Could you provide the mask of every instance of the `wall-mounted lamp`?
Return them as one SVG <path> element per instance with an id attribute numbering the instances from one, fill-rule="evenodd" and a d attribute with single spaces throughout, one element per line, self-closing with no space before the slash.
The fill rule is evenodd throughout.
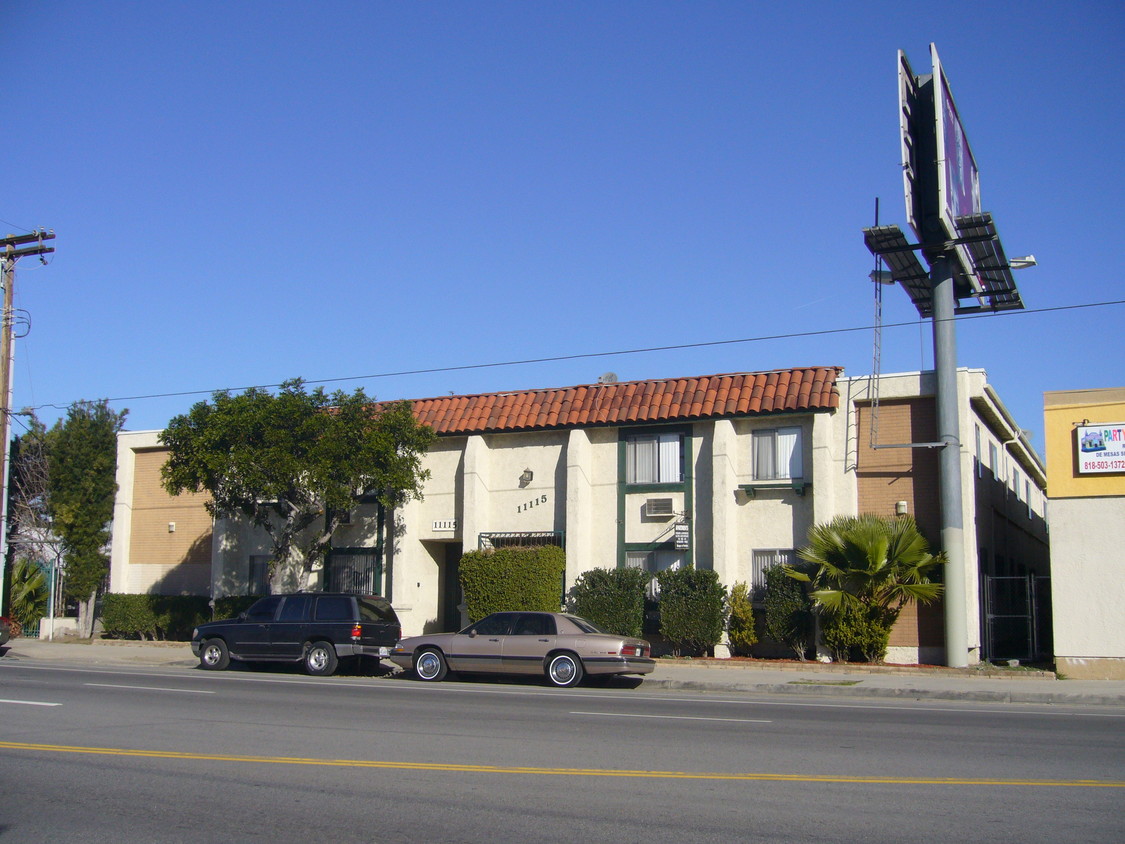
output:
<path id="1" fill-rule="evenodd" d="M 523 488 L 529 485 L 534 478 L 533 471 L 529 468 L 525 468 L 519 478 L 519 484 L 521 488 Z"/>
<path id="2" fill-rule="evenodd" d="M 897 516 L 904 516 L 908 514 L 908 501 L 901 500 L 896 502 L 895 507 L 895 512 Z"/>
<path id="3" fill-rule="evenodd" d="M 168 524 L 168 532 L 173 534 L 176 530 L 176 523 L 171 521 Z"/>

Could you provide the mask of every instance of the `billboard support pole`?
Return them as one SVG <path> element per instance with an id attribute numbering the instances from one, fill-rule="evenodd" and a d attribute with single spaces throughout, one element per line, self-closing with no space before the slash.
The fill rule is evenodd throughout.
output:
<path id="1" fill-rule="evenodd" d="M 933 260 L 931 270 L 934 354 L 937 385 L 936 392 L 937 439 L 943 444 L 939 460 L 939 478 L 941 521 L 941 547 L 946 556 L 944 600 L 946 663 L 949 667 L 966 667 L 968 663 L 966 572 L 963 538 L 961 455 L 959 432 L 959 406 L 955 326 L 955 299 L 952 258 L 948 252 Z"/>

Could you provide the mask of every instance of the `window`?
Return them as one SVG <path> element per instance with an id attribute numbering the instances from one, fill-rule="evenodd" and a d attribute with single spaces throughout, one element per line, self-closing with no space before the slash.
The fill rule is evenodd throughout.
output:
<path id="1" fill-rule="evenodd" d="M 315 620 L 352 620 L 354 616 L 351 597 L 341 596 L 322 596 L 317 599 L 315 614 Z"/>
<path id="2" fill-rule="evenodd" d="M 797 561 L 796 551 L 792 549 L 762 549 L 752 551 L 751 582 L 751 589 L 753 593 L 757 594 L 764 590 L 766 585 L 765 578 L 765 571 L 772 566 L 779 565 L 794 565 Z"/>
<path id="3" fill-rule="evenodd" d="M 977 467 L 977 476 L 983 478 L 983 457 L 981 443 L 981 429 L 979 424 L 975 424 L 975 452 Z"/>
<path id="4" fill-rule="evenodd" d="M 547 636 L 556 634 L 556 628 L 554 618 L 550 616 L 541 614 L 520 614 L 513 630 L 513 635 Z"/>
<path id="5" fill-rule="evenodd" d="M 286 598 L 279 617 L 279 621 L 299 622 L 304 621 L 308 618 L 309 612 L 309 608 L 312 598 L 308 595 L 293 595 Z"/>
<path id="6" fill-rule="evenodd" d="M 989 467 L 992 472 L 993 479 L 999 479 L 998 468 L 998 452 L 996 444 L 990 441 L 988 446 L 989 454 Z"/>
<path id="7" fill-rule="evenodd" d="M 247 613 L 247 621 L 260 622 L 272 621 L 283 596 L 269 596 L 258 601 L 250 607 Z"/>
<path id="8" fill-rule="evenodd" d="M 498 613 L 487 617 L 466 630 L 465 633 L 474 632 L 479 636 L 508 635 L 513 621 L 515 617 L 515 613 Z"/>
<path id="9" fill-rule="evenodd" d="M 679 483 L 683 481 L 682 437 L 681 433 L 660 433 L 626 435 L 626 484 L 646 484 Z"/>
<path id="10" fill-rule="evenodd" d="M 659 598 L 659 584 L 655 577 L 656 572 L 670 569 L 677 570 L 684 565 L 684 552 L 671 549 L 658 549 L 650 551 L 626 551 L 626 567 L 642 569 L 654 575 L 650 581 L 646 594 L 651 601 Z"/>
<path id="11" fill-rule="evenodd" d="M 757 481 L 800 479 L 804 477 L 801 441 L 802 432 L 800 427 L 780 428 L 754 431 L 752 437 L 753 461 L 753 478 Z"/>
<path id="12" fill-rule="evenodd" d="M 1024 480 L 1025 497 L 1025 501 L 1027 508 L 1027 515 L 1029 519 L 1033 517 L 1033 513 L 1030 482 L 1029 478 Z"/>
<path id="13" fill-rule="evenodd" d="M 250 555 L 249 560 L 248 584 L 249 594 L 264 594 L 269 592 L 269 555 Z"/>
<path id="14" fill-rule="evenodd" d="M 660 549 L 651 551 L 626 551 L 626 567 L 640 568 L 652 573 L 667 569 L 679 569 L 684 562 L 684 552 L 668 549 Z"/>

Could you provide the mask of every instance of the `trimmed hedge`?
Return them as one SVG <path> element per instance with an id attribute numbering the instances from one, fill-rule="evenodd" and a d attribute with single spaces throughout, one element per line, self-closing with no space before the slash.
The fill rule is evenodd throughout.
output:
<path id="1" fill-rule="evenodd" d="M 726 586 L 720 583 L 716 571 L 690 568 L 669 569 L 658 572 L 656 576 L 660 587 L 660 633 L 672 644 L 674 657 L 686 649 L 700 655 L 710 651 L 722 639 L 726 618 Z"/>
<path id="2" fill-rule="evenodd" d="M 211 619 L 211 613 L 208 598 L 199 596 L 163 596 L 157 595 L 109 593 L 102 598 L 101 617 L 104 635 L 110 638 L 186 641 L 190 639 L 193 627 Z"/>
<path id="3" fill-rule="evenodd" d="M 814 643 L 815 631 L 811 600 L 802 584 L 788 575 L 784 565 L 773 565 L 764 570 L 766 587 L 763 599 L 765 620 L 764 625 L 766 635 L 769 639 L 792 649 L 800 661 L 807 659 L 807 652 Z"/>
<path id="4" fill-rule="evenodd" d="M 235 618 L 264 596 L 260 595 L 247 595 L 243 596 L 225 596 L 214 600 L 214 620 Z"/>
<path id="5" fill-rule="evenodd" d="M 558 612 L 561 606 L 566 563 L 564 550 L 556 546 L 537 546 L 533 547 L 514 547 L 466 553 L 460 560 L 459 576 L 470 621 L 475 622 L 495 611 L 533 611 Z"/>
<path id="6" fill-rule="evenodd" d="M 619 568 L 615 569 L 595 569 L 585 572 L 579 576 L 572 591 L 572 605 L 574 613 L 587 619 L 605 631 L 623 636 L 640 637 L 643 630 L 645 615 L 645 590 L 652 576 L 641 568 Z"/>

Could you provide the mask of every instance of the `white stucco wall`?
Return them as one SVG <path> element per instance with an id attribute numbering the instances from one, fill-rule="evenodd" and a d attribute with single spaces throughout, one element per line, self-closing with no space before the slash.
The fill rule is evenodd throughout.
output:
<path id="1" fill-rule="evenodd" d="M 1125 568 L 1125 497 L 1054 499 L 1051 504 L 1052 584 L 1055 654 L 1059 671 L 1073 677 L 1101 676 L 1125 679 L 1125 623 L 1122 609 L 1125 605 L 1125 579 L 1121 575 Z"/>

